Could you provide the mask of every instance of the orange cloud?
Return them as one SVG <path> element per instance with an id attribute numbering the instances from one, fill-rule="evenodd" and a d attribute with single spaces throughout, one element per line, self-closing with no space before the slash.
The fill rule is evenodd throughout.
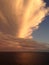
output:
<path id="1" fill-rule="evenodd" d="M 20 0 L 22 1 L 18 0 L 16 3 L 16 12 L 18 15 L 18 19 L 22 18 L 21 19 L 21 22 L 18 36 L 20 38 L 31 38 L 33 37 L 29 35 L 28 37 L 28 31 L 30 34 L 33 30 L 34 32 L 34 29 L 30 32 L 29 32 L 32 26 L 33 28 L 38 29 L 39 28 L 39 24 L 43 21 L 44 17 L 46 16 L 48 12 L 48 8 L 45 8 L 46 4 L 43 0 L 35 0 L 37 1 L 33 0 L 28 0 L 27 4 L 23 5 L 24 1 L 23 3 L 24 0 Z M 20 12 L 21 14 L 23 16 L 20 16 Z M 19 10 L 20 9 L 22 10 Z"/>
<path id="2" fill-rule="evenodd" d="M 8 1 L 10 0 L 6 0 L 2 1 L 2 0 L 0 2 L 0 20 L 2 19 L 2 21 L 0 21 L 0 24 L 1 22 L 0 27 L 0 31 L 6 34 L 11 34 L 9 35 L 13 34 L 12 35 L 17 37 L 15 38 L 32 38 L 31 33 L 35 30 L 39 28 L 39 24 L 42 23 L 43 19 L 44 21 L 44 18 L 47 14 L 49 10 L 49 8 L 44 7 L 46 6 L 46 3 L 42 0 L 35 0 L 37 1 L 33 0 L 12 0 Z M 32 27 L 33 29 L 34 30 L 31 29 Z"/>

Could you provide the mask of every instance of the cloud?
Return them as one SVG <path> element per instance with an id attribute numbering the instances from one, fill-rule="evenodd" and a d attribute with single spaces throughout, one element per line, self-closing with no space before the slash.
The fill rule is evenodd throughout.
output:
<path id="1" fill-rule="evenodd" d="M 46 6 L 46 3 L 42 0 L 35 0 L 37 1 L 33 0 L 25 0 L 27 1 L 23 0 L 0 0 L 0 32 L 5 33 L 3 34 L 8 34 L 16 37 L 17 38 L 32 38 L 31 33 L 35 30 L 39 28 L 39 24 L 43 21 L 44 17 L 46 16 L 48 12 L 48 8 L 44 7 Z M 33 30 L 31 29 L 33 26 Z"/>
<path id="2" fill-rule="evenodd" d="M 42 52 L 47 51 L 49 51 L 49 47 L 48 44 L 42 44 L 32 40 L 33 39 L 30 39 L 18 38 L 12 36 L 6 35 L 2 33 L 0 33 L 0 51 L 44 51 Z M 30 45 L 30 43 L 31 43 L 31 44 Z"/>
<path id="3" fill-rule="evenodd" d="M 20 11 L 22 15 L 20 18 L 21 18 L 21 22 L 23 22 L 19 25 L 21 25 L 19 31 L 18 37 L 23 38 L 32 38 L 32 36 L 30 36 L 30 32 L 31 33 L 35 30 L 39 28 L 39 24 L 42 23 L 43 19 L 44 21 L 44 18 L 47 14 L 49 10 L 48 8 L 44 8 L 46 7 L 46 3 L 42 0 L 38 0 L 34 1 L 32 0 L 28 0 L 27 4 L 23 5 L 23 0 L 20 0 L 22 1 L 20 2 L 21 1 L 19 0 L 20 3 L 20 5 L 19 3 L 17 9 L 18 7 L 18 9 L 15 10 L 19 10 L 19 9 L 19 5 L 20 7 L 22 4 L 21 11 Z M 33 27 L 33 30 L 31 32 L 31 27 Z M 19 11 L 17 11 L 17 14 L 19 14 Z M 17 6 L 17 4 L 15 5 Z"/>
<path id="4" fill-rule="evenodd" d="M 12 7 L 14 6 L 15 8 L 13 1 L 9 0 L 11 1 L 7 0 L 4 1 L 5 0 L 3 0 L 1 1 L 0 2 L 0 32 L 4 33 L 5 34 L 13 35 L 17 35 L 18 31 L 18 25 L 16 24 L 19 24 L 15 22 L 17 22 L 17 18 L 14 12 L 13 13 L 13 8 Z M 12 4 L 13 4 L 13 5 L 12 5 Z"/>

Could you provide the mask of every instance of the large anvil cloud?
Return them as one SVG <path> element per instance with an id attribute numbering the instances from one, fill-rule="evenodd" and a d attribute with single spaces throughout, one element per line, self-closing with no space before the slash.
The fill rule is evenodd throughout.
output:
<path id="1" fill-rule="evenodd" d="M 0 32 L 7 34 L 9 34 L 15 36 L 19 38 L 32 38 L 32 36 L 31 35 L 34 30 L 38 29 L 39 28 L 39 24 L 44 20 L 44 18 L 48 13 L 49 9 L 47 8 L 46 7 L 46 2 L 45 4 L 44 0 L 35 0 L 37 1 L 31 0 L 0 0 Z M 32 29 L 33 26 L 33 30 Z"/>
<path id="2" fill-rule="evenodd" d="M 31 35 L 32 31 L 33 31 L 35 30 L 39 28 L 39 24 L 44 20 L 44 17 L 48 14 L 49 8 L 46 7 L 46 2 L 45 4 L 44 0 L 35 0 L 37 1 L 33 0 L 0 0 L 0 51 L 36 51 L 45 50 L 49 50 L 49 46 L 48 45 L 40 44 L 39 43 L 34 41 L 31 39 L 29 39 L 33 37 Z M 33 28 L 33 30 L 32 30 L 32 26 Z"/>

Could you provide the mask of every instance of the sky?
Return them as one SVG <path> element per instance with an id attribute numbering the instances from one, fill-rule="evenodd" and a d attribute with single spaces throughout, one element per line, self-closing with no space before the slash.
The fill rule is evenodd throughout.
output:
<path id="1" fill-rule="evenodd" d="M 2 0 L 0 0 L 0 32 L 6 33 L 5 34 L 10 34 L 10 35 L 14 35 L 17 36 L 21 25 L 20 25 L 23 21 L 25 22 L 25 21 L 28 23 L 28 21 L 29 19 L 26 19 L 27 16 L 29 18 L 28 15 L 26 15 L 26 13 L 28 13 L 28 11 L 33 11 L 34 12 L 33 9 L 31 10 L 29 8 L 30 7 L 30 5 L 33 6 L 31 5 L 32 3 L 30 3 L 29 7 L 26 8 L 26 9 L 29 9 L 28 11 L 27 10 L 25 10 L 26 11 L 25 14 L 23 13 L 24 14 L 24 20 L 21 22 L 21 16 L 19 17 L 19 14 L 22 15 L 22 14 L 20 14 L 21 12 L 19 12 L 19 10 L 21 11 L 21 7 L 22 7 L 23 3 L 20 2 L 19 4 L 20 4 L 20 5 L 18 5 L 18 6 L 16 5 L 16 2 L 15 2 L 16 0 L 13 1 L 13 0 L 4 0 L 2 1 Z M 35 14 L 33 16 L 37 15 L 37 18 L 35 18 L 36 20 L 35 22 L 38 21 L 38 24 L 39 24 L 39 28 L 38 25 L 35 25 L 35 28 L 36 26 L 38 27 L 38 29 L 35 30 L 32 34 L 33 38 L 35 41 L 39 41 L 39 42 L 45 42 L 45 43 L 49 43 L 49 16 L 46 16 L 43 22 L 41 23 L 37 19 L 38 17 L 37 13 L 39 14 L 38 12 L 39 11 L 40 12 L 40 9 L 42 12 L 40 14 L 42 14 L 43 13 L 43 15 L 45 15 L 43 12 L 44 10 L 42 10 L 42 7 L 43 7 L 43 9 L 44 9 L 43 5 L 40 5 L 41 6 L 41 8 L 40 7 L 38 11 L 35 11 Z M 25 33 L 27 32 L 28 33 L 28 31 L 27 30 L 29 30 L 27 29 L 29 27 L 25 28 L 26 27 L 25 25 L 22 27 L 22 29 L 25 29 Z M 46 3 L 48 3 L 46 4 L 47 8 L 49 6 L 49 0 L 45 0 Z M 37 3 L 34 1 L 36 3 L 35 6 L 36 7 L 36 4 L 37 4 L 38 6 L 37 6 L 37 9 L 39 5 L 38 5 L 38 2 L 39 0 L 37 0 Z M 22 32 L 22 34 L 24 34 L 23 31 L 21 31 Z M 14 7 L 17 6 L 17 9 Z M 24 5 L 25 6 L 24 9 L 25 9 L 26 6 Z M 42 18 L 40 19 L 41 22 Z M 36 24 L 33 22 L 33 24 Z M 20 7 L 19 9 L 18 6 Z M 21 0 L 22 2 L 23 0 Z M 34 2 L 31 0 L 32 2 Z M 16 14 L 16 12 L 18 13 Z M 20 1 L 20 0 L 17 1 Z M 33 8 L 36 9 L 36 8 Z M 30 16 L 30 13 L 29 13 Z M 22 23 L 25 24 L 25 23 Z M 17 10 L 18 9 L 18 11 Z M 15 12 L 13 13 L 13 12 Z M 17 22 L 17 21 L 19 21 Z M 18 24 L 20 24 L 18 25 Z M 29 1 L 30 1 L 30 0 Z M 21 3 L 21 4 L 20 3 Z M 25 3 L 24 3 L 25 4 Z M 21 4 L 22 4 L 22 5 Z M 27 5 L 27 4 L 26 4 Z M 14 6 L 13 6 L 14 5 Z M 21 5 L 21 6 L 20 5 Z M 32 14 L 32 13 L 31 14 Z M 26 15 L 26 16 L 25 15 Z M 32 16 L 32 15 L 31 16 Z M 40 15 L 39 15 L 40 16 Z M 23 18 L 23 17 L 22 18 Z M 40 17 L 39 17 L 40 18 Z M 34 20 L 33 21 L 34 21 Z M 40 24 L 39 23 L 40 23 Z M 24 28 L 23 28 L 24 27 Z M 20 35 L 21 36 L 21 35 Z M 23 36 L 23 35 L 22 36 Z"/>
<path id="2" fill-rule="evenodd" d="M 33 39 L 37 41 L 45 43 L 49 43 L 49 16 L 46 16 L 44 20 L 40 25 L 38 30 L 34 31 L 33 35 Z M 49 4 L 49 0 L 45 0 L 45 2 L 48 4 L 46 4 L 48 8 Z"/>
<path id="3" fill-rule="evenodd" d="M 48 43 L 49 43 L 49 17 L 48 15 L 45 19 L 40 25 L 38 30 L 34 31 L 33 36 L 34 40 L 41 42 Z"/>

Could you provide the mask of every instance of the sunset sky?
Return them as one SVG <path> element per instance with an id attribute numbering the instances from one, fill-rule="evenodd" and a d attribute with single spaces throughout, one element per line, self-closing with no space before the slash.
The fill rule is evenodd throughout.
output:
<path id="1" fill-rule="evenodd" d="M 41 42 L 49 43 L 49 17 L 48 15 L 45 19 L 40 25 L 39 29 L 35 31 L 34 32 L 33 34 L 34 40 Z"/>
<path id="2" fill-rule="evenodd" d="M 27 5 L 28 3 L 26 4 L 26 0 L 25 0 L 21 0 L 21 2 L 19 2 L 19 0 L 18 1 L 19 3 L 21 5 L 18 5 L 18 2 L 16 6 L 16 2 L 14 2 L 18 0 L 14 0 L 15 1 L 11 0 L 0 0 L 0 32 L 2 32 L 6 34 L 6 33 L 12 35 L 17 36 L 21 38 L 22 35 L 22 38 L 24 34 L 24 38 L 27 37 L 28 34 L 28 28 L 31 28 L 29 27 L 31 24 L 32 26 L 32 20 L 33 22 L 33 29 L 34 27 L 37 28 L 35 31 L 32 29 L 33 31 L 32 36 L 35 41 L 44 42 L 45 43 L 49 43 L 49 14 L 47 17 L 46 15 L 46 11 L 45 13 L 46 9 L 45 7 L 45 10 L 43 5 L 44 5 L 41 0 L 37 0 L 37 2 L 33 1 L 35 0 L 30 0 L 32 1 L 28 0 L 27 1 L 29 1 L 29 2 L 31 4 Z M 44 0 L 46 3 L 46 7 L 48 7 L 49 7 L 49 0 Z M 38 22 L 43 20 L 41 19 L 44 18 L 44 21 L 42 22 Z M 19 34 L 21 36 L 18 36 L 18 31 L 20 31 Z M 28 23 L 28 21 L 31 22 L 31 23 Z M 34 4 L 32 5 L 32 3 L 36 3 Z M 29 15 L 32 14 L 33 11 L 33 15 Z M 41 2 L 39 4 L 37 3 L 40 2 Z M 36 6 L 37 5 L 37 8 L 35 8 Z M 21 9 L 22 6 L 22 11 Z M 23 9 L 24 6 L 24 11 Z M 29 33 L 30 35 L 30 30 Z M 31 7 L 33 6 L 33 8 Z M 31 21 L 29 21 L 30 19 Z M 26 25 L 30 25 L 28 26 Z M 20 27 L 21 25 L 21 29 Z M 25 35 L 26 33 L 27 35 Z M 41 4 L 42 3 L 42 4 L 41 6 Z M 18 24 L 20 25 L 17 25 Z"/>
<path id="3" fill-rule="evenodd" d="M 34 32 L 33 34 L 34 40 L 41 42 L 49 43 L 49 16 L 46 16 L 45 19 L 40 25 L 39 29 L 35 31 Z M 48 7 L 49 5 L 49 0 L 45 0 L 45 1 L 47 4 Z"/>

